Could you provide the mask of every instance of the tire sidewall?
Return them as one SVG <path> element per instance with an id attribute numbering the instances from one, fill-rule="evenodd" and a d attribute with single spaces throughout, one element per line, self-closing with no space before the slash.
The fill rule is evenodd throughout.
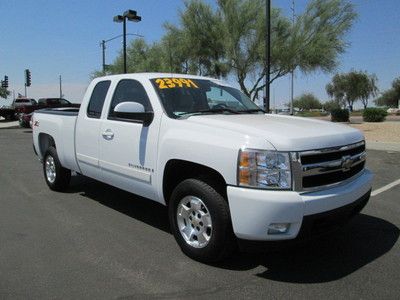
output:
<path id="1" fill-rule="evenodd" d="M 208 262 L 220 260 L 226 247 L 228 246 L 228 242 L 232 235 L 232 230 L 228 205 L 225 199 L 214 189 L 212 187 L 201 181 L 196 179 L 187 179 L 178 185 L 172 194 L 169 205 L 169 217 L 172 231 L 178 244 L 186 255 L 200 261 Z M 177 208 L 181 200 L 187 196 L 193 196 L 201 199 L 206 206 L 210 214 L 212 222 L 212 234 L 209 243 L 204 248 L 196 248 L 188 244 L 184 239 L 181 234 L 177 224 Z"/>
<path id="2" fill-rule="evenodd" d="M 58 157 L 56 149 L 53 147 L 49 147 L 44 156 L 43 165 L 43 170 L 44 176 L 46 183 L 49 187 L 51 190 L 60 191 L 64 189 L 68 184 L 70 179 L 70 175 L 69 170 L 64 169 L 61 164 Z M 46 171 L 46 161 L 49 156 L 53 157 L 53 158 L 55 165 L 56 177 L 54 181 L 55 182 L 52 182 L 48 181 Z"/>

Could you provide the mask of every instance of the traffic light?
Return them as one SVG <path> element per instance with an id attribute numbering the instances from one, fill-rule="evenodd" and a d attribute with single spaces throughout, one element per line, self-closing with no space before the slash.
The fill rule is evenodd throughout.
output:
<path id="1" fill-rule="evenodd" d="M 31 86 L 31 73 L 29 69 L 26 69 L 25 72 L 25 84 L 27 87 Z"/>
<path id="2" fill-rule="evenodd" d="M 2 87 L 7 88 L 9 87 L 8 77 L 6 74 L 4 77 L 4 81 L 2 82 L 4 86 Z"/>

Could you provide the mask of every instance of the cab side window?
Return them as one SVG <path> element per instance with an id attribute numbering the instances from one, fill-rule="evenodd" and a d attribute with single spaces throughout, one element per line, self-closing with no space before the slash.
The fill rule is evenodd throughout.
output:
<path id="1" fill-rule="evenodd" d="M 136 102 L 143 105 L 146 112 L 151 112 L 152 108 L 147 94 L 144 88 L 141 83 L 135 80 L 127 79 L 122 79 L 118 84 L 115 90 L 111 103 L 109 112 L 108 119 L 116 119 L 115 115 L 114 110 L 117 105 L 122 102 Z"/>
<path id="2" fill-rule="evenodd" d="M 90 118 L 95 118 L 99 119 L 100 118 L 104 103 L 111 81 L 102 81 L 98 83 L 97 83 L 93 90 L 89 103 L 87 110 L 87 116 Z"/>

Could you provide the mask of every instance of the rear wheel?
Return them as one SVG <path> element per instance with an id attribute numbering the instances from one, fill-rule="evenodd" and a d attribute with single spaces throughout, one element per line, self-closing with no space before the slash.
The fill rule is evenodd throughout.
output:
<path id="1" fill-rule="evenodd" d="M 208 184 L 200 180 L 194 179 L 187 179 L 180 183 L 173 192 L 169 204 L 169 215 L 171 227 L 176 240 L 184 253 L 193 259 L 204 262 L 214 262 L 222 260 L 228 256 L 235 248 L 234 238 L 230 218 L 229 207 L 224 197 Z"/>
<path id="2" fill-rule="evenodd" d="M 45 154 L 43 161 L 43 169 L 45 180 L 50 189 L 56 191 L 61 191 L 65 190 L 68 186 L 70 181 L 71 175 L 71 171 L 63 167 L 62 166 L 58 158 L 57 152 L 54 147 L 49 147 Z"/>

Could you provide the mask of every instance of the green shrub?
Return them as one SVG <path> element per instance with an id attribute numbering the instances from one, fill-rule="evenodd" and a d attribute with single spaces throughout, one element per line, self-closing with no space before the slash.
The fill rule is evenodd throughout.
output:
<path id="1" fill-rule="evenodd" d="M 366 122 L 382 122 L 384 121 L 386 116 L 387 116 L 387 112 L 385 109 L 379 108 L 366 108 L 363 113 L 363 120 Z"/>
<path id="2" fill-rule="evenodd" d="M 328 113 L 327 112 L 313 111 L 300 111 L 295 113 L 296 116 L 307 117 L 319 117 L 328 115 Z"/>
<path id="3" fill-rule="evenodd" d="M 346 109 L 332 109 L 331 112 L 331 121 L 336 122 L 349 122 L 349 111 Z"/>
<path id="4" fill-rule="evenodd" d="M 340 109 L 340 106 L 338 102 L 334 100 L 329 100 L 331 101 L 328 101 L 324 103 L 323 102 L 323 106 L 324 110 L 330 112 L 335 109 Z"/>

